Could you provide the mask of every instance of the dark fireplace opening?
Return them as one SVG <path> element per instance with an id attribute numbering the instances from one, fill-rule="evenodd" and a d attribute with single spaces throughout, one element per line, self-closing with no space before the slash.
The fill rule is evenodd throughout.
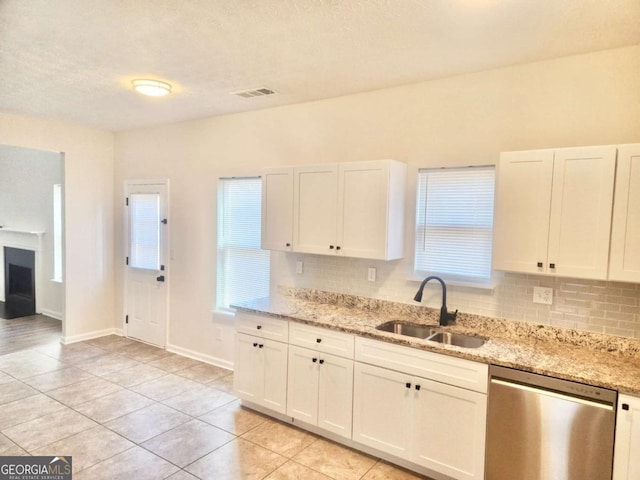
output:
<path id="1" fill-rule="evenodd" d="M 10 247 L 4 247 L 5 302 L 0 302 L 0 318 L 9 319 L 33 315 L 36 313 L 35 268 L 35 252 L 27 250 Z"/>

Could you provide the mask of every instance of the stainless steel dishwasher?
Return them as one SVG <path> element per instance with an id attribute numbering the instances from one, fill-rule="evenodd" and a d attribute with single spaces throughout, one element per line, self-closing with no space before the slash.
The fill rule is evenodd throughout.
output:
<path id="1" fill-rule="evenodd" d="M 611 480 L 617 392 L 610 390 L 501 367 L 491 366 L 488 405 L 486 448 L 485 480 Z"/>

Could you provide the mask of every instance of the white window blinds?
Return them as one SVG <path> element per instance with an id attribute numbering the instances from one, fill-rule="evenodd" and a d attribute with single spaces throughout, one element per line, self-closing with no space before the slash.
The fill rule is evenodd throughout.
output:
<path id="1" fill-rule="evenodd" d="M 160 195 L 157 193 L 134 193 L 129 195 L 130 239 L 130 266 L 134 268 L 153 270 L 160 270 Z"/>
<path id="2" fill-rule="evenodd" d="M 218 258 L 217 281 L 217 305 L 219 309 L 228 309 L 233 303 L 269 296 L 270 251 L 261 250 L 261 181 L 260 177 L 246 178 L 223 178 L 219 182 L 218 221 Z"/>
<path id="3" fill-rule="evenodd" d="M 417 274 L 438 274 L 448 279 L 472 283 L 489 283 L 491 276 L 493 218 L 495 179 L 495 168 L 492 166 L 443 169 L 430 169 L 420 170 L 417 199 L 415 260 L 414 268 Z"/>

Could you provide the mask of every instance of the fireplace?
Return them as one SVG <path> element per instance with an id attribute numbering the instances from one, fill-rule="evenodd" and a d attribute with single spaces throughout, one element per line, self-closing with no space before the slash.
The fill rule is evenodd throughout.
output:
<path id="1" fill-rule="evenodd" d="M 33 315 L 36 313 L 36 308 L 35 253 L 34 251 L 4 246 L 4 271 L 5 301 L 0 311 L 2 318 L 8 319 Z"/>

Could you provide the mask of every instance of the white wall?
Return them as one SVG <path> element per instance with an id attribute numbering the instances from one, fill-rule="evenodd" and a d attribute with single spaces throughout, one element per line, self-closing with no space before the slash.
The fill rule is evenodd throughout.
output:
<path id="1" fill-rule="evenodd" d="M 100 331 L 114 329 L 113 222 L 114 205 L 113 200 L 114 142 L 113 133 L 42 118 L 0 112 L 0 144 L 64 153 L 65 215 L 65 295 L 63 336 L 66 341 L 73 341 Z"/>
<path id="2" fill-rule="evenodd" d="M 495 70 L 297 105 L 116 133 L 116 196 L 119 202 L 125 178 L 168 177 L 171 183 L 171 247 L 175 255 L 170 265 L 170 344 L 202 353 L 214 359 L 228 360 L 230 338 L 224 320 L 215 319 L 211 312 L 215 299 L 216 177 L 225 175 L 254 173 L 264 166 L 271 166 L 393 158 L 409 163 L 412 168 L 496 163 L 500 151 L 538 148 L 639 142 L 640 136 L 640 46 L 636 46 Z M 417 284 L 405 281 L 385 283 L 383 274 L 374 289 L 366 287 L 372 296 L 411 299 Z M 301 281 L 287 271 L 289 260 L 275 257 L 274 281 L 295 282 L 314 287 L 314 281 Z M 122 211 L 116 210 L 116 256 L 123 259 Z M 358 290 L 367 277 L 350 276 L 351 284 L 342 284 L 337 288 Z M 389 269 L 409 270 L 411 258 L 389 264 Z M 122 290 L 117 288 L 116 312 L 123 312 Z M 122 262 L 116 262 L 116 276 L 119 285 L 123 277 Z M 222 340 L 216 340 L 218 327 L 223 329 Z M 318 262 L 326 266 L 330 260 L 321 258 Z M 449 305 L 455 306 L 455 291 Z"/>
<path id="3" fill-rule="evenodd" d="M 0 225 L 7 227 L 44 232 L 42 247 L 43 282 L 41 291 L 36 292 L 42 312 L 57 318 L 62 318 L 63 298 L 63 288 L 61 283 L 52 281 L 54 274 L 53 197 L 53 185 L 62 183 L 62 162 L 60 153 L 0 145 L 0 217 Z"/>

